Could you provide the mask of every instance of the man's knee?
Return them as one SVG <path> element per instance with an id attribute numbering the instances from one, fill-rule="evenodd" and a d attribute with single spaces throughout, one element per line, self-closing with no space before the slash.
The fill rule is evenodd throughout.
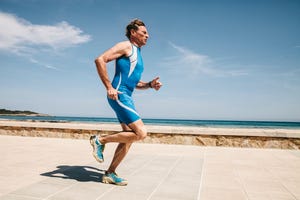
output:
<path id="1" fill-rule="evenodd" d="M 137 136 L 136 139 L 138 140 L 142 140 L 146 138 L 147 136 L 147 131 L 145 127 L 141 127 L 143 128 L 140 128 L 135 132 Z"/>
<path id="2" fill-rule="evenodd" d="M 146 138 L 147 134 L 147 130 L 145 126 L 142 121 L 143 120 L 139 120 L 133 123 L 128 125 L 129 128 L 131 128 L 135 134 L 136 135 L 134 139 L 134 141 L 142 140 Z"/>

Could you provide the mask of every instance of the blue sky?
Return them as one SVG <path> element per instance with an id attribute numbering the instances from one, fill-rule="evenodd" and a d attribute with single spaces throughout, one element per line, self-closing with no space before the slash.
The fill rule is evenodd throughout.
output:
<path id="1" fill-rule="evenodd" d="M 0 0 L 0 107 L 15 110 L 30 110 L 51 115 L 70 116 L 86 116 L 115 117 L 106 100 L 106 92 L 97 74 L 94 61 L 97 56 L 116 43 L 126 39 L 124 31 L 129 21 L 134 18 L 140 18 L 146 23 L 150 36 L 148 43 L 142 50 L 145 69 L 142 79 L 147 81 L 159 75 L 164 86 L 158 93 L 152 90 L 138 91 L 134 94 L 137 109 L 144 118 L 222 119 L 229 120 L 273 120 L 300 121 L 300 1 L 296 0 L 235 0 L 221 1 L 213 0 L 157 1 L 113 0 L 109 1 L 95 0 L 60 0 Z M 112 78 L 114 70 L 114 63 L 109 63 L 109 76 Z"/>

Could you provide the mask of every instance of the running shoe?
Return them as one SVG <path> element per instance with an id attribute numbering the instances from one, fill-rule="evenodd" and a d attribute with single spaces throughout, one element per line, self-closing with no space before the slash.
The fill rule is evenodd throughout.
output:
<path id="1" fill-rule="evenodd" d="M 116 173 L 108 173 L 106 172 L 104 176 L 103 174 L 102 181 L 103 183 L 110 184 L 114 184 L 120 186 L 126 186 L 128 183 L 128 181 L 124 179 L 119 177 Z"/>
<path id="2" fill-rule="evenodd" d="M 93 155 L 96 160 L 101 163 L 104 161 L 103 153 L 105 146 L 106 145 L 101 144 L 98 139 L 96 135 L 90 137 L 90 144 L 92 145 L 93 149 Z"/>

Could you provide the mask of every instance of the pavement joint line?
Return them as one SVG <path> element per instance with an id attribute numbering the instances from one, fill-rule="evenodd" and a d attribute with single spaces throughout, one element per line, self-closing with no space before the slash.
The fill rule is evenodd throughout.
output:
<path id="1" fill-rule="evenodd" d="M 52 194 L 47 196 L 48 197 L 43 198 L 43 200 L 46 200 L 56 195 L 57 194 L 58 194 L 65 191 L 70 188 L 80 183 L 78 182 L 79 183 L 75 183 L 67 187 Z"/>
<path id="2" fill-rule="evenodd" d="M 200 178 L 200 182 L 198 192 L 197 200 L 200 200 L 201 196 L 201 191 L 203 183 L 203 179 L 204 171 L 206 156 L 208 155 L 206 155 L 207 153 L 207 148 L 205 148 L 204 151 L 203 161 L 202 165 L 202 169 Z"/>
<path id="3" fill-rule="evenodd" d="M 112 186 L 112 187 L 108 189 L 108 190 L 103 193 L 98 197 L 97 196 L 96 200 L 102 199 L 101 198 L 111 191 L 118 186 Z"/>
<path id="4" fill-rule="evenodd" d="M 290 195 L 291 194 L 295 200 L 299 200 L 298 199 L 294 194 L 294 193 L 289 190 L 285 185 L 284 183 L 283 185 L 282 178 L 279 178 L 281 177 L 271 172 L 269 169 L 265 168 L 265 169 L 271 173 L 273 175 L 279 180 L 280 185 L 282 185 L 282 187 L 286 189 L 287 193 L 288 191 Z M 279 157 L 275 155 L 277 154 L 273 154 L 273 157 L 276 159 L 280 159 L 278 160 L 284 161 Z"/>
<path id="5" fill-rule="evenodd" d="M 159 156 L 157 154 L 156 156 L 152 158 L 152 159 L 148 161 L 143 165 L 142 166 L 142 167 L 137 169 L 132 172 L 129 176 L 133 176 L 134 175 L 139 171 L 147 166 L 154 160 Z"/>
<path id="6" fill-rule="evenodd" d="M 146 200 L 150 200 L 154 194 L 159 188 L 165 180 L 174 169 L 178 164 L 179 162 L 183 157 L 184 156 L 179 156 L 181 157 L 178 157 L 174 164 L 172 166 L 169 170 L 168 172 L 159 183 L 149 196 Z"/>
<path id="7" fill-rule="evenodd" d="M 279 183 L 285 190 L 286 188 L 286 191 L 295 199 L 293 200 L 298 200 L 296 196 L 295 197 L 294 193 L 289 190 L 285 185 L 286 184 L 281 183 L 283 182 L 281 180 Z"/>
<path id="8" fill-rule="evenodd" d="M 135 174 L 139 171 L 146 167 L 147 166 L 154 160 L 155 160 L 156 157 L 159 157 L 157 155 L 150 160 L 145 163 L 142 167 L 138 168 L 132 172 L 129 176 L 133 176 Z M 100 195 L 100 196 L 95 199 L 98 200 L 105 196 L 106 194 L 110 192 L 114 189 L 118 187 L 121 187 L 119 186 L 113 186 L 105 192 Z"/>
<path id="9" fill-rule="evenodd" d="M 235 173 L 237 174 L 238 180 L 240 184 L 242 187 L 242 189 L 247 199 L 249 200 L 249 195 L 246 189 L 245 183 L 244 183 L 238 170 L 235 169 Z"/>
<path id="10" fill-rule="evenodd" d="M 285 185 L 286 184 L 283 184 L 282 178 L 281 178 L 273 173 L 269 170 L 266 168 L 265 169 L 278 179 L 279 184 L 292 196 L 293 196 L 294 200 L 298 200 L 297 197 L 293 194 L 294 193 L 290 191 Z"/>

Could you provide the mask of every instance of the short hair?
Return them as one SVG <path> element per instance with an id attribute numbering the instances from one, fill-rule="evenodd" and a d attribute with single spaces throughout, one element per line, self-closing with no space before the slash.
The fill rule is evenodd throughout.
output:
<path id="1" fill-rule="evenodd" d="M 126 30 L 126 36 L 129 40 L 131 35 L 131 31 L 132 29 L 134 30 L 138 30 L 138 27 L 141 26 L 145 26 L 144 22 L 138 19 L 135 19 L 133 20 L 127 25 Z"/>

